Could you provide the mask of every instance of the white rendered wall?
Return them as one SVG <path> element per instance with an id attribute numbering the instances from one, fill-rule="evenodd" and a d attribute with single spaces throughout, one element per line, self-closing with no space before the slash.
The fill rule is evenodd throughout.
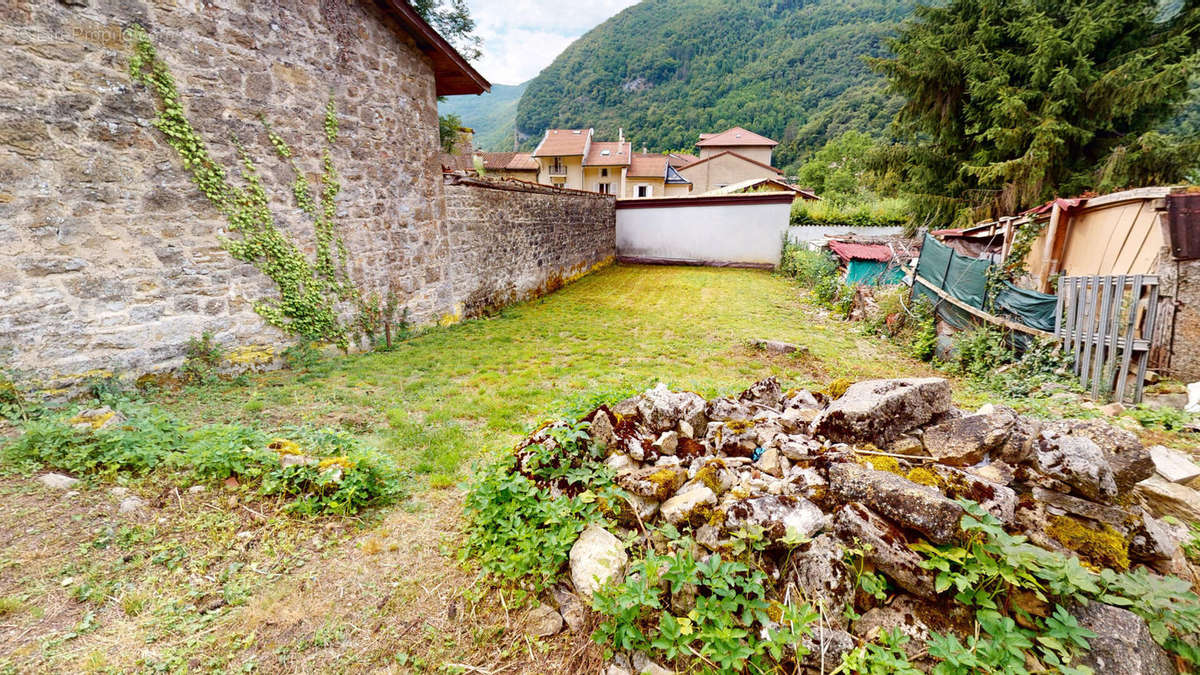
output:
<path id="1" fill-rule="evenodd" d="M 616 240 L 618 257 L 666 262 L 733 265 L 777 266 L 780 261 L 783 236 L 788 228 L 790 203 L 759 203 L 707 204 L 634 207 L 617 208 L 616 217 Z"/>

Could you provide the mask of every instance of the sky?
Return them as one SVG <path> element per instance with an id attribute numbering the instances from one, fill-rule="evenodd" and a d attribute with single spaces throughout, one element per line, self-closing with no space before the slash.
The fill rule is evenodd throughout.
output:
<path id="1" fill-rule="evenodd" d="M 468 0 L 467 4 L 476 23 L 476 33 L 483 41 L 481 59 L 473 64 L 482 75 L 494 84 L 519 84 L 534 77 L 573 41 L 626 7 L 636 4 L 640 0 Z"/>

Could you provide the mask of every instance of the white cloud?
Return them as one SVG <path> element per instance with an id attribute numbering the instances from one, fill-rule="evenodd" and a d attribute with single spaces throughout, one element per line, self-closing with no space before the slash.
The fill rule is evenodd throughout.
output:
<path id="1" fill-rule="evenodd" d="M 497 84 L 518 84 L 531 78 L 552 62 L 569 44 L 592 28 L 640 0 L 467 0 L 477 25 L 476 32 L 483 41 L 482 58 L 473 65 L 490 81 Z"/>

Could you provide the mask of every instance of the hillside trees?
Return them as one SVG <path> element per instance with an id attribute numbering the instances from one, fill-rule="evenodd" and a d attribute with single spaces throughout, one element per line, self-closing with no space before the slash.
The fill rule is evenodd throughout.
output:
<path id="1" fill-rule="evenodd" d="M 1189 94 L 1189 79 L 1200 69 L 1200 0 L 1187 0 L 1165 14 L 1156 0 L 954 0 L 942 6 L 922 6 L 889 44 L 894 57 L 871 59 L 872 66 L 887 78 L 891 90 L 904 98 L 895 126 L 908 143 L 888 149 L 884 163 L 900 168 L 928 224 L 970 215 L 969 205 L 1011 213 L 1056 195 L 1182 180 L 1200 156 L 1200 140 L 1157 132 L 1164 123 L 1174 117 Z"/>

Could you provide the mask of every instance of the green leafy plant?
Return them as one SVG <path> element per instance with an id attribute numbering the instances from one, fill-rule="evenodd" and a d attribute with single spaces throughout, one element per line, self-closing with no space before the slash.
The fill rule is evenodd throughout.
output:
<path id="1" fill-rule="evenodd" d="M 1176 408 L 1151 406 L 1144 404 L 1140 404 L 1127 410 L 1125 414 L 1137 420 L 1143 427 L 1175 432 L 1187 430 L 1193 423 L 1195 418 L 1192 414 Z"/>
<path id="2" fill-rule="evenodd" d="M 839 266 L 832 256 L 825 252 L 811 249 L 804 245 L 785 240 L 779 273 L 793 278 L 803 285 L 809 287 L 814 287 L 825 279 L 837 276 Z"/>
<path id="3" fill-rule="evenodd" d="M 195 384 L 208 384 L 218 380 L 218 370 L 225 353 L 223 346 L 218 342 L 210 332 L 205 331 L 198 337 L 189 338 L 185 346 L 185 360 L 181 370 L 182 378 L 186 381 Z"/>
<path id="4" fill-rule="evenodd" d="M 393 502 L 403 497 L 407 478 L 391 459 L 362 446 L 352 436 L 337 430 L 287 429 L 287 439 L 275 438 L 255 428 L 231 424 L 192 427 L 151 406 L 131 404 L 126 410 L 128 422 L 97 431 L 75 429 L 63 418 L 37 420 L 26 425 L 22 436 L 0 450 L 4 462 L 24 472 L 49 467 L 84 477 L 110 481 L 122 476 L 144 476 L 158 471 L 175 483 L 217 483 L 232 477 L 265 497 L 281 497 L 288 501 L 288 508 L 305 515 L 357 513 L 367 507 Z M 282 457 L 292 453 L 303 460 L 283 467 Z"/>
<path id="5" fill-rule="evenodd" d="M 313 199 L 306 180 L 286 142 L 264 122 L 269 141 L 279 157 L 289 162 L 294 173 L 293 195 L 299 208 L 314 221 L 316 258 L 312 263 L 276 225 L 258 168 L 243 145 L 235 140 L 244 186 L 233 185 L 186 116 L 177 87 L 167 65 L 142 27 L 136 24 L 131 29 L 134 46 L 129 68 L 132 79 L 148 87 L 159 103 L 159 114 L 153 123 L 179 155 L 197 187 L 227 220 L 230 230 L 240 236 L 221 240 L 222 246 L 237 260 L 253 264 L 275 283 L 280 297 L 258 301 L 254 308 L 268 323 L 290 334 L 313 340 L 327 340 L 344 348 L 348 347 L 348 328 L 337 315 L 336 304 L 358 294 L 346 271 L 347 250 L 336 232 L 336 197 L 340 189 L 330 147 L 337 140 L 338 126 L 333 98 L 326 103 L 324 121 L 326 146 L 323 153 L 319 203 Z"/>

